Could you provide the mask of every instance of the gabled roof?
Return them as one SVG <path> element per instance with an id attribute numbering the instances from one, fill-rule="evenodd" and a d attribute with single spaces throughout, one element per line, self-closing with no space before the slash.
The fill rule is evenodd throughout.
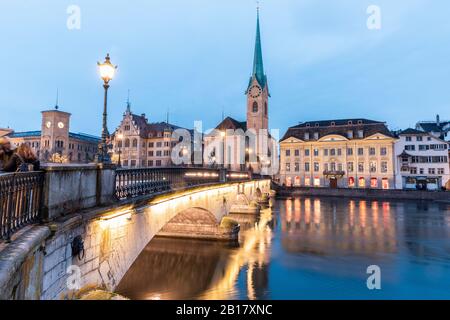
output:
<path id="1" fill-rule="evenodd" d="M 305 122 L 289 128 L 281 140 L 282 141 L 290 137 L 294 137 L 304 141 L 305 133 L 309 133 L 309 141 L 314 141 L 319 140 L 325 136 L 330 135 L 339 135 L 347 138 L 353 140 L 364 139 L 378 133 L 382 134 L 389 137 L 395 137 L 389 130 L 384 122 L 382 122 L 359 118 L 361 119 L 349 119 L 329 120 L 313 121 Z M 359 139 L 358 134 L 358 130 L 363 130 L 363 137 Z M 353 132 L 353 137 L 349 138 L 348 134 L 349 130 Z M 318 139 L 314 138 L 316 133 L 318 134 Z"/>
<path id="2" fill-rule="evenodd" d="M 409 128 L 400 132 L 399 135 L 428 135 L 428 133 L 423 131 L 411 128 Z"/>
<path id="3" fill-rule="evenodd" d="M 242 129 L 245 133 L 247 130 L 247 125 L 246 121 L 242 122 L 236 120 L 230 117 L 228 117 L 224 119 L 215 129 L 222 131 L 229 129 L 237 130 L 238 129 Z"/>

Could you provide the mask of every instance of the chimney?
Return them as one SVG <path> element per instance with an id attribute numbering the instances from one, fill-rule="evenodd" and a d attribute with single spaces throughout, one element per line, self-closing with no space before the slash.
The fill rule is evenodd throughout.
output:
<path id="1" fill-rule="evenodd" d="M 440 117 L 438 114 L 436 117 L 436 122 L 437 126 L 440 126 Z"/>

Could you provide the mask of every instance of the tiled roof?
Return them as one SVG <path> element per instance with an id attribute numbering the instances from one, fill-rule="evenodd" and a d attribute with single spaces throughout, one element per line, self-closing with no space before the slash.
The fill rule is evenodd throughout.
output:
<path id="1" fill-rule="evenodd" d="M 98 137 L 92 135 L 81 133 L 69 133 L 69 138 L 75 139 L 87 142 L 96 143 L 98 143 L 101 139 Z M 9 137 L 14 138 L 23 138 L 40 137 L 41 135 L 41 131 L 29 131 L 27 132 L 15 132 L 9 135 Z"/>
<path id="2" fill-rule="evenodd" d="M 34 137 L 40 137 L 41 135 L 41 131 L 29 131 L 25 132 L 15 132 L 10 134 L 9 137 L 13 138 L 17 138 Z"/>
<path id="3" fill-rule="evenodd" d="M 348 131 L 353 131 L 353 139 L 360 139 L 357 134 L 357 131 L 363 130 L 363 138 L 366 138 L 375 134 L 378 133 L 391 137 L 395 137 L 389 130 L 384 122 L 365 119 L 342 119 L 338 120 L 326 120 L 305 122 L 293 127 L 290 127 L 280 141 L 282 141 L 290 137 L 294 137 L 304 141 L 305 133 L 309 133 L 309 141 L 315 141 L 314 134 L 318 132 L 318 139 L 328 135 L 340 135 L 347 138 Z"/>
<path id="4" fill-rule="evenodd" d="M 236 129 L 241 129 L 245 132 L 247 129 L 247 125 L 246 121 L 242 122 L 236 120 L 230 117 L 226 117 L 216 128 L 216 129 L 221 131 L 229 129 L 238 130 Z"/>
<path id="5" fill-rule="evenodd" d="M 158 132 L 163 132 L 166 130 L 173 131 L 177 129 L 182 129 L 184 128 L 165 122 L 161 122 L 149 123 L 145 115 L 141 115 L 131 114 L 132 120 L 139 130 L 140 137 L 145 138 L 149 138 L 150 134 L 154 137 L 156 137 Z"/>
<path id="6" fill-rule="evenodd" d="M 95 136 L 82 133 L 69 133 L 69 138 L 75 139 L 87 142 L 95 143 L 99 143 L 101 140 L 101 138 Z"/>
<path id="7" fill-rule="evenodd" d="M 410 134 L 419 135 L 427 135 L 428 133 L 426 132 L 411 128 L 409 128 L 400 132 L 399 135 L 412 135 Z"/>

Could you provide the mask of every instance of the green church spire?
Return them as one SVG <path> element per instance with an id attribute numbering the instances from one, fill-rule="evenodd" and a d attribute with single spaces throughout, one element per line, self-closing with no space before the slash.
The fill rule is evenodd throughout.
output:
<path id="1" fill-rule="evenodd" d="M 267 79 L 264 72 L 263 59 L 262 53 L 261 38 L 260 30 L 259 11 L 259 6 L 257 12 L 257 19 L 256 36 L 254 56 L 252 76 L 250 80 L 250 86 L 252 81 L 256 78 L 259 84 L 264 89 L 267 83 Z"/>

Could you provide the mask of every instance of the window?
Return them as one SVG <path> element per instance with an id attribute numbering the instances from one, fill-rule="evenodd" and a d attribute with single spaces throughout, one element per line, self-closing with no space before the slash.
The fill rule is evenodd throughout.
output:
<path id="1" fill-rule="evenodd" d="M 380 150 L 380 154 L 383 156 L 387 155 L 387 148 L 386 147 L 382 147 Z"/>
<path id="2" fill-rule="evenodd" d="M 315 157 L 319 156 L 319 149 L 314 149 L 314 156 L 317 156 Z"/>
<path id="3" fill-rule="evenodd" d="M 131 160 L 131 167 L 135 167 L 136 165 L 136 160 Z"/>
<path id="4" fill-rule="evenodd" d="M 304 138 L 305 140 L 309 140 L 310 137 L 308 132 L 305 132 L 304 134 Z"/>
<path id="5" fill-rule="evenodd" d="M 118 148 L 122 148 L 122 142 L 121 139 L 118 143 Z"/>
<path id="6" fill-rule="evenodd" d="M 369 166 L 370 172 L 372 173 L 376 173 L 377 169 L 377 165 L 376 161 L 370 161 Z"/>
<path id="7" fill-rule="evenodd" d="M 423 137 L 421 136 L 417 136 L 416 139 L 418 141 L 423 141 Z"/>
<path id="8" fill-rule="evenodd" d="M 310 164 L 311 163 L 307 162 L 305 164 L 305 172 L 310 172 Z"/>
<path id="9" fill-rule="evenodd" d="M 149 157 L 153 157 L 154 155 L 154 151 L 149 151 L 148 154 Z"/>
<path id="10" fill-rule="evenodd" d="M 330 149 L 330 154 L 331 156 L 335 156 L 336 154 L 336 150 L 334 149 Z"/>
<path id="11" fill-rule="evenodd" d="M 320 166 L 318 162 L 314 162 L 314 172 L 319 172 L 320 170 Z"/>
<path id="12" fill-rule="evenodd" d="M 428 174 L 433 175 L 436 173 L 435 168 L 429 168 L 428 170 Z"/>
<path id="13" fill-rule="evenodd" d="M 310 177 L 305 177 L 305 186 L 310 186 L 311 182 L 310 184 Z"/>
<path id="14" fill-rule="evenodd" d="M 300 165 L 297 161 L 295 164 L 295 169 L 294 167 L 295 172 L 299 172 L 300 170 Z"/>
<path id="15" fill-rule="evenodd" d="M 314 187 L 320 187 L 320 178 L 314 178 Z"/>
<path id="16" fill-rule="evenodd" d="M 417 168 L 415 167 L 411 167 L 410 170 L 410 174 L 417 174 Z"/>
<path id="17" fill-rule="evenodd" d="M 148 165 L 149 167 L 153 167 L 153 160 L 148 160 Z"/>
<path id="18" fill-rule="evenodd" d="M 446 174 L 444 172 L 444 168 L 438 168 L 438 174 L 441 175 Z"/>
<path id="19" fill-rule="evenodd" d="M 162 147 L 162 142 L 157 142 L 156 145 L 157 149 L 158 148 Z"/>
<path id="20" fill-rule="evenodd" d="M 125 125 L 124 128 L 125 131 L 129 131 L 130 129 L 130 125 Z"/>
<path id="21" fill-rule="evenodd" d="M 353 154 L 353 148 L 347 148 L 347 155 L 352 156 Z"/>
<path id="22" fill-rule="evenodd" d="M 364 136 L 364 131 L 362 130 L 358 130 L 358 138 L 363 138 Z"/>
<path id="23" fill-rule="evenodd" d="M 329 150 L 328 149 L 324 149 L 324 156 L 328 156 L 329 152 Z"/>
<path id="24" fill-rule="evenodd" d="M 354 166 L 353 162 L 348 162 L 347 167 L 348 172 L 351 173 L 354 171 Z"/>
<path id="25" fill-rule="evenodd" d="M 148 146 L 150 147 L 148 148 L 153 148 L 154 146 L 154 142 L 149 142 Z"/>
<path id="26" fill-rule="evenodd" d="M 290 170 L 290 163 L 286 163 L 286 171 L 289 172 Z"/>
<path id="27" fill-rule="evenodd" d="M 285 154 L 288 158 L 291 154 L 291 153 L 289 149 L 288 148 L 285 152 Z"/>
<path id="28" fill-rule="evenodd" d="M 159 167 L 160 167 L 162 163 L 161 160 L 156 160 L 156 166 Z"/>
<path id="29" fill-rule="evenodd" d="M 369 155 L 374 156 L 376 153 L 376 149 L 374 147 L 370 147 L 369 150 Z"/>
<path id="30" fill-rule="evenodd" d="M 170 146 L 170 142 L 166 141 L 165 143 L 164 141 L 164 147 L 169 147 Z"/>
<path id="31" fill-rule="evenodd" d="M 404 139 L 408 142 L 411 142 L 412 141 L 412 137 L 410 136 L 408 136 Z"/>
<path id="32" fill-rule="evenodd" d="M 156 151 L 156 156 L 159 157 L 163 154 L 162 153 L 161 150 L 157 150 L 159 151 Z"/>
<path id="33" fill-rule="evenodd" d="M 415 151 L 415 145 L 405 145 L 405 150 L 408 151 Z"/>
<path id="34" fill-rule="evenodd" d="M 342 149 L 338 148 L 340 149 L 337 149 L 337 155 L 340 156 L 342 155 Z"/>
<path id="35" fill-rule="evenodd" d="M 350 139 L 354 138 L 353 137 L 353 132 L 354 131 L 351 130 L 347 131 L 347 137 Z"/>
<path id="36" fill-rule="evenodd" d="M 358 148 L 358 155 L 360 156 L 364 155 L 364 149 L 362 148 Z"/>
<path id="37" fill-rule="evenodd" d="M 137 139 L 133 139 L 132 143 L 132 147 L 135 148 L 137 147 L 137 142 L 138 144 Z"/>
<path id="38" fill-rule="evenodd" d="M 164 156 L 170 156 L 170 151 L 168 150 L 164 150 Z"/>
<path id="39" fill-rule="evenodd" d="M 359 162 L 358 165 L 358 171 L 359 173 L 363 173 L 364 171 L 364 164 L 363 162 Z"/>
<path id="40" fill-rule="evenodd" d="M 294 152 L 294 153 L 296 157 L 300 156 L 300 150 L 298 149 L 297 148 Z"/>
<path id="41" fill-rule="evenodd" d="M 382 189 L 389 189 L 389 180 L 387 178 L 383 178 L 382 181 Z"/>
<path id="42" fill-rule="evenodd" d="M 358 181 L 358 186 L 361 188 L 365 188 L 366 184 L 365 186 L 365 178 L 361 177 L 360 177 Z"/>
<path id="43" fill-rule="evenodd" d="M 376 178 L 371 178 L 370 183 L 371 188 L 378 188 L 378 179 Z"/>
<path id="44" fill-rule="evenodd" d="M 424 168 L 420 168 L 419 171 L 420 174 L 424 174 Z"/>
<path id="45" fill-rule="evenodd" d="M 319 139 L 319 133 L 318 132 L 314 132 L 314 139 L 317 140 Z"/>
<path id="46" fill-rule="evenodd" d="M 349 177 L 348 180 L 348 187 L 355 187 L 355 178 L 353 177 Z"/>
<path id="47" fill-rule="evenodd" d="M 253 108 L 252 109 L 253 113 L 257 113 L 258 111 L 258 103 L 255 101 L 253 104 Z"/>
<path id="48" fill-rule="evenodd" d="M 381 172 L 383 173 L 387 173 L 388 171 L 388 163 L 386 161 L 382 161 L 381 164 Z"/>
<path id="49" fill-rule="evenodd" d="M 310 150 L 309 149 L 305 149 L 305 155 L 306 157 L 310 156 Z"/>

